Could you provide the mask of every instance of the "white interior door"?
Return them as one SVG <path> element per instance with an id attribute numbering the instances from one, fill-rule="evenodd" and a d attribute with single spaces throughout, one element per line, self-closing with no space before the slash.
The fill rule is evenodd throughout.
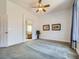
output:
<path id="1" fill-rule="evenodd" d="M 0 15 L 0 47 L 7 47 L 7 33 L 8 35 L 7 28 L 7 16 L 6 15 L 2 15 L 1 17 Z"/>

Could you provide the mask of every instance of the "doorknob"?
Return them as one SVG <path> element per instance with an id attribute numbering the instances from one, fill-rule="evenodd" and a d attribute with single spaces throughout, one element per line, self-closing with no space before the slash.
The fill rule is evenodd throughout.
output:
<path id="1" fill-rule="evenodd" d="M 7 34 L 8 34 L 8 32 L 4 32 Z"/>

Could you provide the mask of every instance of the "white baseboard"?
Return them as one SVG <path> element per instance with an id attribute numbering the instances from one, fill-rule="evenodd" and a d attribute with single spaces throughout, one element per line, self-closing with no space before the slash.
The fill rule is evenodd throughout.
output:
<path id="1" fill-rule="evenodd" d="M 0 45 L 0 48 L 5 48 L 9 46 L 6 45 Z"/>
<path id="2" fill-rule="evenodd" d="M 8 44 L 7 48 L 8 47 L 13 46 L 19 44 L 26 42 L 27 41 L 20 41 L 22 42 L 18 42 L 13 44 Z"/>
<path id="3" fill-rule="evenodd" d="M 61 40 L 57 40 L 47 39 L 41 38 L 39 39 L 48 40 L 57 41 L 61 42 L 70 43 L 69 41 Z"/>

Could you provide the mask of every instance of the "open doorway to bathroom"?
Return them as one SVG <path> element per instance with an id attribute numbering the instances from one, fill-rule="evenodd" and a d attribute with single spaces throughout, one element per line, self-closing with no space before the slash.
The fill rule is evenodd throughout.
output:
<path id="1" fill-rule="evenodd" d="M 25 20 L 25 39 L 28 40 L 32 39 L 32 21 L 30 20 Z"/>
<path id="2" fill-rule="evenodd" d="M 26 36 L 27 34 L 27 39 L 32 39 L 32 24 L 27 24 L 27 31 Z"/>

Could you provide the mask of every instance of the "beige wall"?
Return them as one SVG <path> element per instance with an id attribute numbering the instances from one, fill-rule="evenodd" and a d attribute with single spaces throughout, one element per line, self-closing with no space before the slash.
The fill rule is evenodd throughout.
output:
<path id="1" fill-rule="evenodd" d="M 66 42 L 70 42 L 70 38 L 71 26 L 71 19 L 72 21 L 71 17 L 72 19 L 71 11 L 72 13 L 71 9 L 66 9 L 68 10 L 64 10 L 53 12 L 52 11 L 49 15 L 49 13 L 39 17 L 39 26 L 37 27 L 40 27 L 41 34 L 40 38 L 52 40 L 62 41 Z M 50 24 L 51 27 L 51 24 L 57 24 L 55 23 L 60 23 L 61 25 L 61 31 L 52 31 L 50 28 L 50 31 L 43 31 L 42 29 L 42 25 L 49 24 Z"/>
<path id="2" fill-rule="evenodd" d="M 32 25 L 33 29 L 32 27 L 33 36 L 32 39 L 36 39 L 36 33 L 35 33 L 38 27 L 37 26 L 38 22 L 37 18 L 32 15 L 32 14 L 22 7 L 15 3 L 10 1 L 11 0 L 0 0 L 0 8 L 1 6 L 0 11 L 0 15 L 1 13 L 0 20 L 0 47 L 5 47 L 20 43 L 25 42 L 26 41 L 25 37 L 26 39 L 25 34 L 25 27 L 24 29 L 25 25 L 25 22 L 23 21 L 27 20 L 31 20 L 32 21 Z M 7 32 L 8 32 L 8 34 L 4 34 Z"/>
<path id="3" fill-rule="evenodd" d="M 8 43 L 9 47 L 11 45 L 17 44 L 23 42 L 27 41 L 26 40 L 25 38 L 26 38 L 25 34 L 26 36 L 25 27 L 26 23 L 25 25 L 25 20 L 29 20 L 32 21 L 32 29 L 33 35 L 32 39 L 36 39 L 36 35 L 35 32 L 38 27 L 37 26 L 38 21 L 37 20 L 34 16 L 29 13 L 28 11 L 17 4 L 13 2 L 9 1 L 7 1 L 7 7 L 8 21 Z"/>
<path id="4" fill-rule="evenodd" d="M 0 7 L 1 5 L 5 7 L 1 7 L 0 12 L 1 13 L 6 15 L 6 20 L 7 18 L 6 23 L 7 27 L 6 25 L 7 29 L 5 30 L 8 31 L 7 42 L 6 42 L 8 46 L 16 44 L 23 42 L 25 42 L 25 38 L 24 33 L 25 35 L 24 25 L 25 27 L 24 21 L 27 20 L 31 20 L 32 22 L 32 29 L 33 35 L 32 35 L 34 40 L 35 38 L 36 40 L 36 30 L 41 30 L 41 38 L 46 39 L 56 40 L 61 41 L 69 42 L 70 40 L 70 34 L 71 20 L 71 9 L 60 11 L 54 12 L 53 14 L 53 12 L 46 14 L 42 16 L 38 16 L 38 17 L 34 15 L 36 14 L 32 14 L 25 9 L 20 6 L 19 5 L 15 3 L 10 1 L 11 0 L 7 0 L 7 2 L 3 0 L 0 0 L 1 1 L 0 4 L 1 4 Z M 42 25 L 47 24 L 51 24 L 49 25 L 54 24 L 56 23 L 61 23 L 62 27 L 62 30 L 57 32 L 51 31 L 51 30 L 47 32 L 42 31 Z M 4 16 L 3 18 L 5 18 Z M 2 3 L 3 2 L 5 3 Z"/>
<path id="5" fill-rule="evenodd" d="M 0 0 L 0 16 L 6 13 L 6 0 Z"/>

